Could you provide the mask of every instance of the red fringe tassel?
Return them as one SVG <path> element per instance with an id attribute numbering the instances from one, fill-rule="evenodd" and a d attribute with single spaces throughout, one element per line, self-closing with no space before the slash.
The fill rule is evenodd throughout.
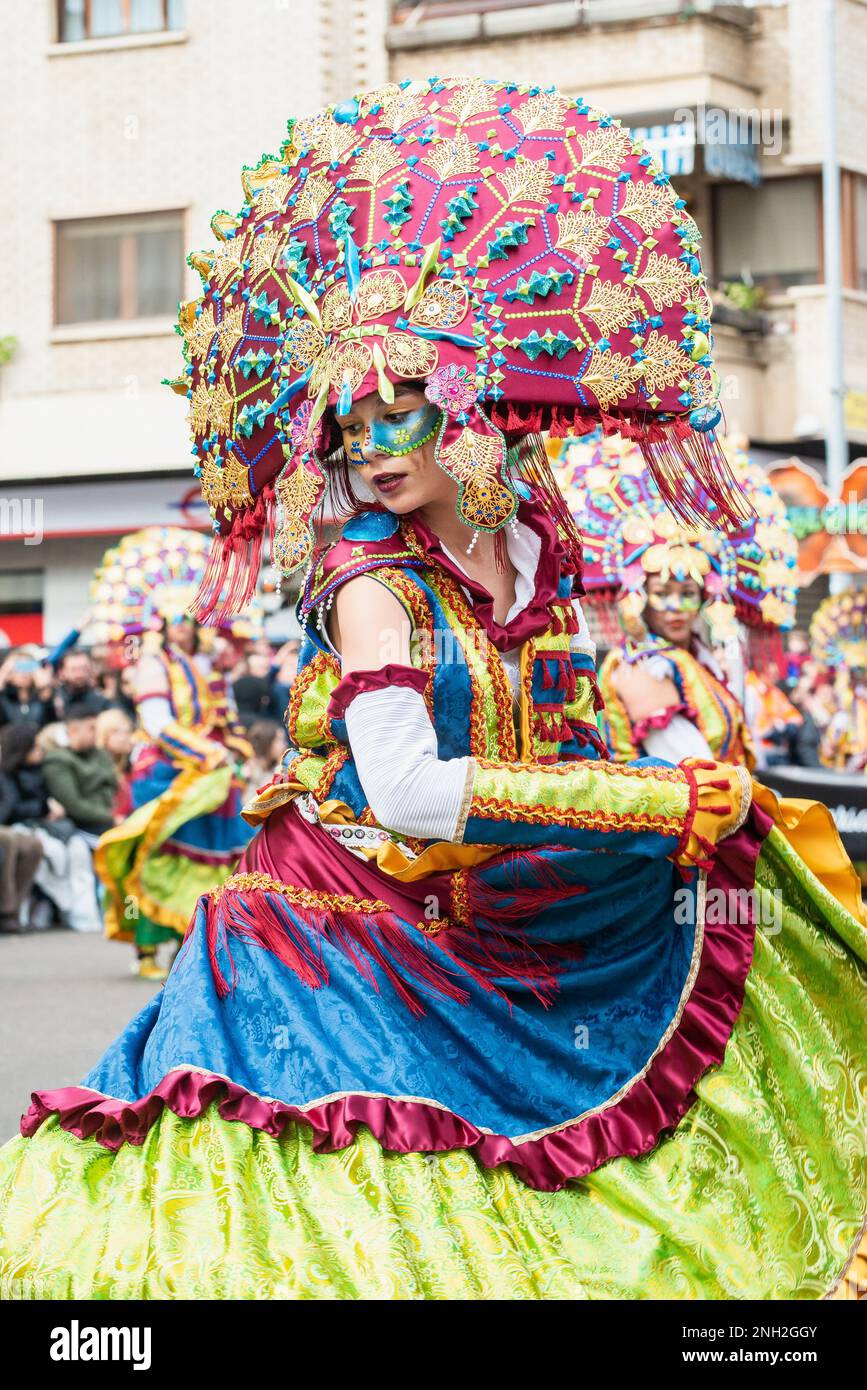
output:
<path id="1" fill-rule="evenodd" d="M 275 515 L 273 488 L 268 487 L 259 495 L 253 508 L 234 514 L 228 532 L 215 535 L 205 573 L 189 611 L 198 622 L 215 626 L 242 613 L 254 597 L 260 570 L 266 529 L 271 543 L 274 537 Z"/>
<path id="2" fill-rule="evenodd" d="M 753 519 L 753 511 L 735 478 L 713 432 L 701 433 L 693 430 L 687 419 L 680 417 L 664 421 L 651 417 L 584 413 L 580 409 L 556 406 L 518 406 L 499 401 L 490 408 L 490 419 L 503 430 L 517 436 L 548 431 L 552 438 L 578 437 L 602 427 L 604 435 L 618 434 L 639 446 L 663 498 L 671 510 L 687 523 L 737 529 Z"/>
<path id="3" fill-rule="evenodd" d="M 460 1004 L 469 1003 L 469 993 L 461 984 L 457 973 L 440 964 L 413 937 L 413 930 L 395 913 L 312 911 L 291 903 L 266 889 L 246 892 L 230 891 L 208 901 L 206 927 L 209 958 L 218 998 L 225 998 L 235 986 L 236 973 L 229 943 L 232 938 L 250 942 L 270 952 L 296 973 L 303 984 L 314 990 L 328 984 L 330 974 L 321 949 L 324 940 L 341 951 L 370 985 L 377 989 L 376 965 L 414 1016 L 424 1015 L 424 1004 L 405 976 Z M 543 943 L 532 947 L 523 935 L 500 924 L 525 919 L 549 903 L 581 890 L 557 882 L 556 886 L 517 891 L 516 899 L 503 905 L 499 894 L 489 896 L 496 924 L 486 921 L 471 929 L 453 925 L 426 940 L 476 984 L 508 1000 L 505 988 L 509 983 L 527 988 L 547 1006 L 556 994 L 555 963 L 575 955 Z M 218 957 L 221 946 L 229 958 L 231 983 L 225 978 Z"/>
<path id="4" fill-rule="evenodd" d="M 476 874 L 467 875 L 468 901 L 473 920 L 481 918 L 489 927 L 496 923 L 494 930 L 507 923 L 527 922 L 554 904 L 586 894 L 586 886 L 565 880 L 558 874 L 549 860 L 538 851 L 512 851 L 497 867 L 505 869 L 507 888 L 492 888 Z M 539 941 L 533 948 L 525 937 L 520 937 L 522 950 L 530 950 L 550 967 L 556 959 L 559 964 L 583 958 L 583 950 L 577 946 L 566 948 Z M 527 883 L 528 870 L 535 876 L 535 883 Z"/>

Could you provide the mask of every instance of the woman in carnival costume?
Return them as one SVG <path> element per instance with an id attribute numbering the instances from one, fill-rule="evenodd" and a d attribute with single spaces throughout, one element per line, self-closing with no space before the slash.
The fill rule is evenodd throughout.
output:
<path id="1" fill-rule="evenodd" d="M 168 981 L 81 1085 L 39 1094 L 2 1159 L 0 1269 L 8 1292 L 113 1296 L 544 1298 L 822 1296 L 841 1280 L 863 1223 L 865 926 L 854 917 L 856 881 L 825 818 L 836 899 L 751 798 L 747 773 L 706 758 L 623 766 L 609 761 L 597 731 L 592 645 L 580 613 L 580 542 L 550 474 L 538 431 L 579 434 L 600 423 L 636 437 L 674 504 L 692 513 L 702 487 L 726 515 L 739 505 L 716 449 L 708 312 L 694 225 L 652 157 L 609 117 L 555 91 L 487 81 L 434 79 L 383 88 L 294 124 L 279 154 L 244 172 L 245 206 L 213 220 L 220 249 L 200 258 L 204 296 L 181 313 L 195 451 L 219 536 L 197 612 L 215 614 L 221 588 L 243 600 L 276 508 L 273 554 L 285 573 L 306 565 L 300 612 L 310 620 L 286 719 L 292 744 L 279 774 L 247 812 L 261 827 L 236 874 L 202 901 Z M 785 898 L 785 932 L 704 922 L 707 886 L 749 888 L 756 879 Z M 339 493 L 372 493 L 323 554 L 310 531 L 329 476 Z"/>
<path id="2" fill-rule="evenodd" d="M 134 640 L 140 653 L 135 674 L 138 726 L 132 769 L 122 788 L 121 823 L 102 836 L 95 854 L 96 869 L 107 891 L 105 915 L 107 936 L 135 943 L 138 974 L 151 981 L 165 978 L 166 972 L 155 958 L 159 942 L 181 940 L 200 894 L 218 887 L 233 871 L 253 832 L 240 815 L 244 784 L 235 766 L 249 757 L 250 749 L 230 705 L 223 677 L 213 670 L 201 646 L 200 631 L 185 613 L 204 574 L 208 542 L 201 534 L 170 527 L 152 527 L 128 536 L 107 553 L 92 585 L 93 618 L 110 640 Z"/>
<path id="3" fill-rule="evenodd" d="M 825 765 L 841 772 L 858 773 L 867 769 L 867 591 L 849 590 L 825 599 L 813 615 L 810 627 L 811 656 L 823 668 L 834 675 L 834 710 L 823 736 L 820 757 Z"/>
<path id="4" fill-rule="evenodd" d="M 623 632 L 621 641 L 608 652 L 600 671 L 604 730 L 612 756 L 623 763 L 644 755 L 675 761 L 689 755 L 754 766 L 750 725 L 745 715 L 745 663 L 738 630 L 739 619 L 751 632 L 769 632 L 792 625 L 795 615 L 797 544 L 782 503 L 757 465 L 751 464 L 743 451 L 727 443 L 727 454 L 737 479 L 753 509 L 752 518 L 729 533 L 721 525 L 698 528 L 675 517 L 663 501 L 640 450 L 630 440 L 598 438 L 570 443 L 561 453 L 557 476 L 584 542 L 584 589 L 596 606 L 616 604 Z M 716 508 L 710 500 L 707 519 L 713 520 Z"/>

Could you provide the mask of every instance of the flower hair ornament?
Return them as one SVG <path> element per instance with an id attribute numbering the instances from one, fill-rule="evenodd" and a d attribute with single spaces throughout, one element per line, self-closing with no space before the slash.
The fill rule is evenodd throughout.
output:
<path id="1" fill-rule="evenodd" d="M 602 607 L 615 597 L 622 628 L 636 643 L 648 636 L 644 616 L 647 603 L 646 581 L 653 574 L 664 580 L 693 580 L 702 590 L 701 612 L 712 644 L 721 645 L 736 637 L 738 620 L 749 628 L 762 630 L 792 627 L 797 599 L 797 542 L 783 505 L 759 465 L 751 462 L 744 447 L 734 440 L 724 440 L 728 461 L 753 510 L 753 519 L 735 531 L 684 524 L 668 510 L 642 455 L 631 441 L 597 435 L 550 445 L 556 476 L 581 535 L 584 551 L 583 581 L 588 598 Z M 708 500 L 708 514 L 712 519 L 715 505 Z"/>
<path id="2" fill-rule="evenodd" d="M 171 386 L 187 398 L 197 471 L 217 538 L 194 611 L 204 620 L 228 605 L 240 609 L 255 587 L 265 533 L 271 534 L 275 562 L 287 574 L 305 563 L 313 544 L 311 520 L 326 492 L 328 459 L 341 449 L 333 418 L 375 390 L 388 403 L 400 381 L 421 382 L 436 411 L 435 458 L 457 485 L 457 514 L 476 532 L 500 533 L 516 512 L 518 492 L 508 448 L 526 435 L 580 436 L 596 428 L 634 439 L 665 498 L 684 520 L 703 519 L 711 503 L 720 524 L 735 523 L 748 510 L 716 441 L 718 380 L 711 359 L 710 303 L 700 262 L 698 229 L 652 155 L 609 115 L 551 88 L 477 79 L 434 78 L 384 86 L 294 122 L 280 150 L 243 171 L 244 202 L 237 214 L 218 212 L 211 222 L 218 249 L 188 258 L 202 278 L 202 295 L 179 310 L 186 368 Z"/>

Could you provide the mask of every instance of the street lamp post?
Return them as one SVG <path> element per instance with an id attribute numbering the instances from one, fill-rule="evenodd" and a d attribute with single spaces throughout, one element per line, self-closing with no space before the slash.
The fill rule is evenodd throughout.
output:
<path id="1" fill-rule="evenodd" d="M 822 183 L 823 189 L 823 236 L 828 335 L 829 396 L 827 406 L 826 449 L 826 477 L 828 491 L 832 498 L 839 496 L 844 472 L 848 463 L 848 452 L 845 416 L 845 375 L 842 279 L 840 175 L 837 144 L 836 40 L 836 0 L 824 0 L 824 116 L 825 134 Z M 831 591 L 846 586 L 846 576 L 831 575 Z"/>

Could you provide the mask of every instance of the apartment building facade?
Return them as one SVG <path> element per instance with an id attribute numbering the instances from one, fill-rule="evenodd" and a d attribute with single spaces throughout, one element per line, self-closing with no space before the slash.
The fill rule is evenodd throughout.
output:
<path id="1" fill-rule="evenodd" d="M 823 279 L 821 166 L 824 128 L 822 77 L 825 5 L 819 0 L 752 0 L 484 0 L 395 0 L 387 37 L 390 76 L 397 81 L 424 73 L 472 73 L 554 84 L 611 112 L 650 141 L 703 231 L 705 263 L 717 303 L 716 351 L 728 427 L 775 451 L 803 452 L 820 460 L 828 406 L 827 301 Z M 842 237 L 848 434 L 852 453 L 867 453 L 867 138 L 867 3 L 863 0 L 837 0 L 837 108 L 843 225 Z"/>
<path id="2" fill-rule="evenodd" d="M 827 296 L 824 281 L 821 172 L 825 130 L 823 78 L 826 6 L 821 0 L 473 0 L 394 0 L 387 37 L 390 78 L 397 81 L 430 73 L 502 76 L 556 86 L 614 114 L 649 143 L 703 231 L 703 259 L 715 303 L 715 359 L 720 372 L 726 430 L 751 439 L 755 456 L 767 465 L 790 459 L 824 475 L 824 438 L 830 403 Z M 841 175 L 843 295 L 847 437 L 851 461 L 867 462 L 867 86 L 867 3 L 863 0 L 836 0 L 836 108 Z M 799 524 L 828 531 L 827 568 L 852 570 L 851 551 L 835 536 L 835 498 L 824 509 L 814 475 L 791 473 Z M 801 593 L 797 621 L 803 626 L 829 589 L 829 575 L 823 572 Z M 866 497 L 857 504 L 857 527 L 867 534 Z M 841 582 L 864 583 L 864 573 Z"/>
<path id="3" fill-rule="evenodd" d="M 823 9 L 820 0 L 727 0 L 262 0 L 14 0 L 0 87 L 0 175 L 13 211 L 11 253 L 0 260 L 0 628 L 10 640 L 56 640 L 84 607 L 90 573 L 111 539 L 145 523 L 207 524 L 191 474 L 182 403 L 159 383 L 177 372 L 176 302 L 197 292 L 197 276 L 184 265 L 184 252 L 212 245 L 209 218 L 215 210 L 240 205 L 239 170 L 278 143 L 288 117 L 383 81 L 469 73 L 554 84 L 611 111 L 651 143 L 704 231 L 706 264 L 717 302 L 716 351 L 728 429 L 749 435 L 766 459 L 795 454 L 821 464 L 828 392 L 821 208 Z M 838 78 L 849 441 L 852 455 L 867 454 L 867 60 L 867 0 L 837 0 Z"/>

